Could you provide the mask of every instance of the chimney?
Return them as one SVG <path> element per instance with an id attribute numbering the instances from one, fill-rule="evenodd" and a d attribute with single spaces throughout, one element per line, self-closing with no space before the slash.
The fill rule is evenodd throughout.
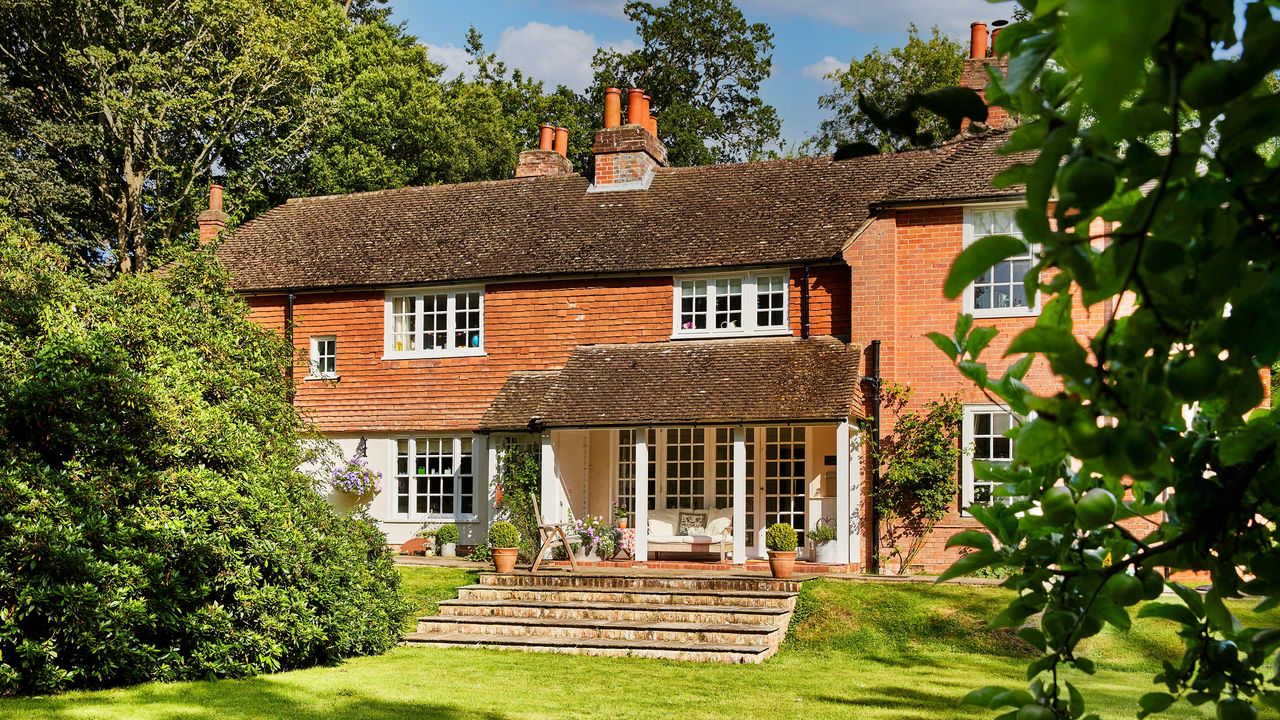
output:
<path id="1" fill-rule="evenodd" d="M 198 217 L 198 233 L 200 245 L 204 245 L 215 240 L 225 227 L 229 217 L 223 210 L 223 186 L 216 184 L 210 184 L 208 209 L 200 213 Z"/>
<path id="2" fill-rule="evenodd" d="M 550 124 L 543 124 L 539 129 L 539 148 L 520 152 L 514 176 L 518 178 L 569 174 L 573 172 L 572 164 L 567 158 L 567 129 L 554 126 Z M 561 134 L 563 134 L 563 150 L 561 146 Z"/>
<path id="3" fill-rule="evenodd" d="M 561 156 L 567 158 L 568 138 L 568 129 L 564 127 L 556 127 L 554 131 L 554 151 Z"/>
<path id="4" fill-rule="evenodd" d="M 999 32 L 1008 22 L 1004 20 L 997 20 L 990 24 L 994 27 L 989 40 L 986 22 L 975 22 L 971 24 L 969 56 L 965 61 L 960 82 L 961 86 L 975 90 L 986 103 L 986 90 L 990 81 L 988 68 L 993 67 L 1003 74 L 1008 74 L 1008 58 L 994 55 L 994 41 Z M 1000 129 L 1016 123 L 1006 109 L 988 104 L 988 116 L 986 125 L 991 128 Z M 966 118 L 962 125 L 962 132 L 967 129 L 969 122 Z"/>
<path id="5" fill-rule="evenodd" d="M 649 98 L 642 89 L 631 88 L 627 94 L 627 124 L 615 126 L 610 124 L 613 98 L 620 104 L 620 92 L 607 88 L 605 96 L 605 127 L 596 133 L 593 146 L 595 162 L 595 174 L 591 192 L 643 189 L 648 187 L 656 168 L 667 166 L 667 152 L 657 136 L 657 120 L 649 112 Z"/>
<path id="6" fill-rule="evenodd" d="M 621 90 L 617 88 L 607 88 L 605 92 L 605 100 L 604 123 L 604 128 L 612 128 L 620 126 L 621 122 Z"/>

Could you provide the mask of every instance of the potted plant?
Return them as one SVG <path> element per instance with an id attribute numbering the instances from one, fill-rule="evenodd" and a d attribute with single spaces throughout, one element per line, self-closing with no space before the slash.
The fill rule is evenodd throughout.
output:
<path id="1" fill-rule="evenodd" d="M 338 498 L 339 509 L 344 512 L 356 512 L 368 506 L 376 495 L 381 491 L 381 474 L 369 466 L 367 459 L 363 456 L 358 454 L 330 471 L 329 484 Z"/>
<path id="2" fill-rule="evenodd" d="M 576 556 L 578 559 L 593 562 L 601 559 L 598 553 L 598 546 L 601 538 L 608 532 L 612 532 L 612 528 L 608 526 L 603 516 L 589 516 L 585 519 L 578 519 L 574 521 L 575 531 L 580 540 L 581 544 Z"/>
<path id="3" fill-rule="evenodd" d="M 507 521 L 497 521 L 490 527 L 488 535 L 489 545 L 495 568 L 500 573 L 509 573 L 514 569 L 520 540 L 519 532 L 513 524 Z"/>
<path id="4" fill-rule="evenodd" d="M 449 523 L 441 526 L 436 530 L 436 535 L 435 539 L 441 557 L 456 557 L 456 544 L 459 538 L 459 531 L 456 524 Z"/>
<path id="5" fill-rule="evenodd" d="M 628 527 L 629 513 L 625 507 L 621 506 L 615 506 L 614 512 L 615 522 L 615 526 L 619 529 L 625 529 Z"/>
<path id="6" fill-rule="evenodd" d="M 767 528 L 765 536 L 765 542 L 769 557 L 770 570 L 774 578 L 783 579 L 789 578 L 792 574 L 796 557 L 798 538 L 796 531 L 791 525 L 784 523 L 777 523 Z"/>
<path id="7" fill-rule="evenodd" d="M 418 538 L 421 538 L 424 542 L 422 548 L 422 552 L 424 556 L 433 557 L 436 553 L 436 540 L 437 530 L 428 526 L 425 526 L 414 535 Z"/>
<path id="8" fill-rule="evenodd" d="M 836 530 L 830 518 L 823 518 L 818 520 L 810 531 L 808 537 L 813 543 L 815 550 L 815 558 L 818 563 L 833 564 L 837 562 Z"/>

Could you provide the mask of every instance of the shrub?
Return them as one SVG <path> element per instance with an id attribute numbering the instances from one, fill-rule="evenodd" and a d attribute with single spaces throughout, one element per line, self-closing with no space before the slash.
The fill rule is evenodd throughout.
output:
<path id="1" fill-rule="evenodd" d="M 541 464 L 537 455 L 518 445 L 513 445 L 502 450 L 499 462 L 501 495 L 497 505 L 499 516 L 515 525 L 521 539 L 519 546 L 518 559 L 522 562 L 532 563 L 538 548 L 535 542 L 539 535 L 539 529 L 535 512 L 535 504 L 540 502 L 541 474 Z"/>
<path id="2" fill-rule="evenodd" d="M 488 544 L 482 544 L 475 547 L 471 553 L 465 559 L 472 562 L 490 562 L 492 558 L 491 550 Z"/>
<path id="3" fill-rule="evenodd" d="M 834 525 L 828 519 L 824 518 L 817 521 L 809 533 L 809 539 L 817 546 L 824 545 L 835 540 L 837 535 Z"/>
<path id="4" fill-rule="evenodd" d="M 438 548 L 448 544 L 456 544 L 459 539 L 459 531 L 456 524 L 449 523 L 439 527 L 436 532 L 435 538 Z"/>
<path id="5" fill-rule="evenodd" d="M 797 550 L 798 536 L 795 530 L 791 525 L 784 523 L 775 523 L 766 530 L 765 543 L 768 550 L 779 552 L 791 552 Z"/>
<path id="6" fill-rule="evenodd" d="M 520 539 L 520 535 L 515 526 L 511 523 L 507 521 L 497 521 L 490 527 L 488 536 L 490 548 L 515 548 L 519 546 Z"/>
<path id="7" fill-rule="evenodd" d="M 134 275 L 96 282 L 68 270 L 60 255 L 0 216 L 0 563 L 0 694 L 37 693 L 156 680 L 246 676 L 386 651 L 397 641 L 405 611 L 385 537 L 367 517 L 338 515 L 319 495 L 315 480 L 296 471 L 306 458 L 298 415 L 288 401 L 285 368 L 291 356 L 280 338 L 247 321 L 248 306 L 227 289 L 224 273 L 202 253 L 182 257 L 162 274 Z"/>

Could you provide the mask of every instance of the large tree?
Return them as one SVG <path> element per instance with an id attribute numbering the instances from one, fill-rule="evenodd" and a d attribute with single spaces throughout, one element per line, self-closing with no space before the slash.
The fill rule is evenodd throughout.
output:
<path id="1" fill-rule="evenodd" d="M 961 44 L 946 36 L 935 26 L 927 39 L 921 37 L 916 25 L 910 24 L 906 44 L 883 52 L 877 47 L 860 59 L 853 59 L 847 67 L 836 70 L 827 77 L 834 83 L 833 91 L 819 97 L 818 106 L 831 111 L 831 116 L 820 124 L 817 134 L 807 142 L 808 148 L 820 152 L 830 152 L 845 144 L 865 142 L 884 151 L 905 149 L 911 145 L 910 139 L 882 128 L 858 106 L 861 98 L 887 113 L 896 113 L 905 108 L 912 95 L 958 84 L 963 69 L 966 52 Z M 935 138 L 946 139 L 948 134 L 945 120 L 921 109 L 919 119 L 925 130 L 932 130 Z"/>
<path id="2" fill-rule="evenodd" d="M 63 235 L 87 258 L 110 262 L 123 271 L 146 269 L 150 254 L 190 229 L 206 180 L 231 146 L 254 146 L 261 159 L 286 150 L 311 116 L 307 108 L 344 26 L 343 7 L 330 0 L 117 0 L 8 0 L 0 5 L 0 71 L 14 123 L 9 129 L 9 164 L 32 162 L 78 192 L 30 197 L 19 188 L 25 169 L 0 177 L 0 193 L 16 211 Z"/>
<path id="3" fill-rule="evenodd" d="M 982 391 L 1026 420 L 1010 431 L 1016 450 L 1012 465 L 977 467 L 979 477 L 1000 483 L 1005 502 L 971 509 L 986 530 L 960 532 L 949 544 L 972 549 L 945 574 L 952 577 L 998 564 L 1018 569 L 1004 584 L 1017 594 L 994 623 L 1014 628 L 1040 654 L 1028 667 L 1028 689 L 982 688 L 966 700 L 1023 720 L 1085 718 L 1092 663 L 1085 640 L 1109 624 L 1126 631 L 1136 616 L 1175 624 L 1184 646 L 1182 657 L 1165 663 L 1151 692 L 1136 700 L 1142 717 L 1179 703 L 1214 704 L 1221 720 L 1253 719 L 1257 701 L 1280 709 L 1280 684 L 1272 664 L 1280 645 L 1280 628 L 1242 625 L 1223 599 L 1245 596 L 1268 608 L 1280 603 L 1280 415 L 1265 407 L 1263 375 L 1280 357 L 1280 132 L 1280 95 L 1267 79 L 1280 68 L 1280 21 L 1271 2 L 1246 2 L 1240 19 L 1232 3 L 1202 0 L 1120 4 L 1071 1 L 1035 4 L 1033 16 L 1002 31 L 995 50 L 1010 57 L 1008 77 L 994 80 L 988 97 L 1022 118 L 1005 150 L 1038 150 L 1038 158 L 1004 173 L 996 184 L 1025 184 L 1027 207 L 1017 214 L 1024 239 L 996 235 L 973 243 L 956 258 L 944 291 L 952 297 L 1002 259 L 1036 247 L 1037 263 L 1026 278 L 1028 296 L 1042 295 L 1040 318 L 1007 346 L 1008 359 L 989 365 L 983 353 L 997 331 L 962 315 L 951 335 L 933 334 L 934 341 Z M 1020 381 L 1037 357 L 1045 359 L 1062 386 L 1056 392 L 1033 393 Z M 1072 326 L 1082 307 L 1108 318 L 1099 332 L 1084 335 Z M 1204 594 L 1169 580 L 1166 572 L 1200 572 L 1210 587 Z M 1142 516 L 1155 528 L 1137 535 L 1123 520 Z"/>
<path id="4" fill-rule="evenodd" d="M 759 156 L 779 140 L 780 124 L 775 109 L 760 98 L 760 85 L 772 72 L 773 31 L 764 23 L 748 23 L 741 12 L 730 0 L 673 0 L 665 6 L 631 0 L 624 9 L 635 25 L 643 47 L 628 53 L 601 49 L 594 58 L 595 83 L 588 96 L 602 99 L 604 87 L 642 87 L 652 98 L 652 107 L 659 118 L 659 130 L 673 165 L 695 165 L 739 161 Z"/>

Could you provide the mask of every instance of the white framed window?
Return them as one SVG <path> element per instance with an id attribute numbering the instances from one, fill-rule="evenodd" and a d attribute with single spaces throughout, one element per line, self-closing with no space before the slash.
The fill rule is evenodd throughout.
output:
<path id="1" fill-rule="evenodd" d="M 473 448 L 471 436 L 422 436 L 396 439 L 394 445 L 396 474 L 391 513 L 396 518 L 453 520 L 473 520 L 475 513 L 475 492 Z"/>
<path id="2" fill-rule="evenodd" d="M 475 356 L 484 354 L 483 313 L 484 295 L 483 288 L 452 288 L 436 290 L 397 291 L 387 294 L 385 305 L 385 357 L 393 359 L 401 358 Z"/>
<path id="3" fill-rule="evenodd" d="M 670 509 L 700 510 L 707 508 L 706 477 L 706 434 L 702 428 L 674 428 L 666 430 L 665 457 L 666 462 L 665 485 L 665 508 Z"/>
<path id="4" fill-rule="evenodd" d="M 306 379 L 338 379 L 336 363 L 336 336 L 330 335 L 323 336 L 311 336 L 310 341 L 310 373 Z"/>
<path id="5" fill-rule="evenodd" d="M 1004 435 L 1019 422 L 1018 417 L 997 405 L 965 405 L 962 426 L 962 445 L 967 450 L 962 460 L 962 508 L 966 509 L 973 505 L 988 505 L 994 502 L 1009 504 L 1014 498 L 996 496 L 995 491 L 1000 483 L 976 479 L 975 463 L 1008 465 L 1014 457 L 1015 441 Z"/>
<path id="6" fill-rule="evenodd" d="M 673 337 L 715 337 L 760 334 L 790 334 L 789 313 L 789 271 L 771 271 L 712 276 L 684 276 L 675 278 L 673 310 Z"/>
<path id="7" fill-rule="evenodd" d="M 766 427 L 764 442 L 764 527 L 778 523 L 787 523 L 796 529 L 800 547 L 804 547 L 807 532 L 806 511 L 807 507 L 806 428 L 796 426 Z"/>
<path id="8" fill-rule="evenodd" d="M 713 508 L 718 509 L 727 509 L 733 506 L 733 428 L 722 427 L 715 429 L 714 444 L 714 487 Z M 745 513 L 746 521 L 746 545 L 754 548 L 755 532 L 755 502 L 756 490 L 755 457 L 756 453 L 755 428 L 745 428 L 745 435 L 747 497 Z"/>
<path id="9" fill-rule="evenodd" d="M 635 455 L 635 430 L 618 430 L 615 467 L 616 471 L 616 504 L 629 512 L 629 519 L 634 519 L 636 466 Z M 657 432 L 650 428 L 645 436 L 649 448 L 648 459 L 648 510 L 656 509 L 657 469 Z"/>
<path id="10" fill-rule="evenodd" d="M 1038 298 L 1027 298 L 1023 279 L 1035 263 L 1035 247 L 1027 245 L 1026 253 L 1003 260 L 977 278 L 966 290 L 964 298 L 964 311 L 978 317 L 1019 317 L 1032 316 L 1039 313 Z M 964 208 L 964 243 L 966 247 L 976 241 L 991 235 L 1007 235 L 1021 239 L 1024 235 L 1017 224 L 1015 214 L 1019 206 L 1002 205 Z"/>

